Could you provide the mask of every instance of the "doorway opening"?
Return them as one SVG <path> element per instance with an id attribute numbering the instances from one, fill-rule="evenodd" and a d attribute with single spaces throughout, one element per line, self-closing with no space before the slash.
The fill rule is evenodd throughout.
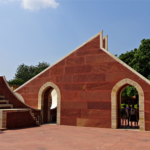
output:
<path id="1" fill-rule="evenodd" d="M 60 117 L 61 101 L 61 95 L 60 90 L 57 85 L 52 82 L 48 82 L 44 84 L 40 89 L 38 95 L 38 109 L 42 110 L 41 111 L 40 122 L 40 124 L 53 122 L 54 121 L 53 116 L 56 116 L 55 120 L 58 120 L 56 121 L 57 125 L 60 125 Z M 55 90 L 57 95 L 56 97 L 54 93 L 52 97 L 52 91 Z M 53 115 L 51 116 L 50 117 L 51 111 L 52 113 Z M 52 111 L 54 111 L 55 108 L 55 113 L 53 112 Z M 56 103 L 55 104 L 55 105 L 52 104 Z M 52 107 L 55 106 L 57 107 Z"/>
<path id="2" fill-rule="evenodd" d="M 134 86 L 130 85 L 125 85 L 127 86 L 122 87 L 118 93 L 119 94 L 118 96 L 119 100 L 118 103 L 119 101 L 118 108 L 119 106 L 118 111 L 118 128 L 127 129 L 139 129 L 140 126 L 139 121 L 139 95 L 137 90 Z"/>
<path id="3" fill-rule="evenodd" d="M 42 108 L 43 124 L 50 123 L 57 123 L 57 94 L 55 89 L 51 87 L 48 87 L 43 93 L 43 98 L 42 103 L 43 101 Z"/>
<path id="4" fill-rule="evenodd" d="M 52 102 L 50 108 L 50 122 L 54 124 L 58 123 L 57 122 L 57 94 L 55 89 L 53 89 L 51 93 L 51 95 L 52 101 L 51 99 Z"/>
<path id="5" fill-rule="evenodd" d="M 123 89 L 130 85 L 134 86 L 138 92 L 139 108 L 139 125 L 140 131 L 145 131 L 145 121 L 144 104 L 144 93 L 142 88 L 137 82 L 132 80 L 128 78 L 124 78 L 126 79 L 123 79 L 116 83 L 114 87 L 112 88 L 111 97 L 111 128 L 116 129 L 121 127 L 121 122 L 120 118 L 121 118 L 120 112 L 121 108 L 121 96 Z"/>

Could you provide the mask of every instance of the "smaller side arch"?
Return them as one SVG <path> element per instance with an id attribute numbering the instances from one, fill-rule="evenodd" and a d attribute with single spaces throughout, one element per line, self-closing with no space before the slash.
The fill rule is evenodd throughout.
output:
<path id="1" fill-rule="evenodd" d="M 57 96 L 57 124 L 60 125 L 60 115 L 61 101 L 61 96 L 60 91 L 58 87 L 58 86 L 51 82 L 48 82 L 44 84 L 40 89 L 38 95 L 38 109 L 42 109 L 43 105 L 44 105 L 43 100 L 44 92 L 45 92 L 47 88 L 51 87 L 56 90 Z"/>
<path id="2" fill-rule="evenodd" d="M 141 131 L 145 131 L 145 122 L 144 107 L 144 93 L 140 85 L 136 82 L 130 79 L 126 78 L 127 79 L 124 79 L 118 82 L 113 88 L 111 94 L 111 128 L 116 129 L 117 127 L 117 96 L 118 92 L 121 88 L 127 84 L 130 85 L 134 86 L 137 90 L 139 95 L 139 115 L 140 129 Z"/>

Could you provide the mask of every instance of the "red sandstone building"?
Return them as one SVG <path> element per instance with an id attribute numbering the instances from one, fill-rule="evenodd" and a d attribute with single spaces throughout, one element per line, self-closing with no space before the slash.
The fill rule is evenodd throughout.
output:
<path id="1" fill-rule="evenodd" d="M 120 96 L 122 91 L 126 86 L 130 85 L 134 86 L 137 90 L 139 95 L 139 114 L 140 130 L 150 130 L 150 81 L 148 80 L 123 62 L 109 52 L 108 51 L 108 36 L 103 37 L 103 33 L 102 31 L 83 44 L 59 61 L 45 70 L 23 85 L 15 90 L 15 96 L 12 92 L 7 99 L 11 99 L 13 95 L 15 100 L 11 101 L 15 109 L 21 108 L 25 108 L 24 110 L 32 111 L 33 117 L 36 118 L 36 122 L 47 123 L 51 122 L 52 118 L 56 116 L 57 124 L 62 125 L 85 126 L 89 127 L 112 128 L 119 128 L 120 124 L 120 119 L 119 115 L 120 107 Z M 57 93 L 57 109 L 53 110 L 50 110 L 51 104 L 51 93 L 54 88 Z M 10 111 L 5 111 L 6 121 L 11 123 L 11 115 L 15 116 L 13 112 L 7 113 Z M 7 92 L 3 91 L 2 93 L 0 89 L 0 95 L 5 95 L 9 92 L 7 88 Z M 24 116 L 22 113 L 22 117 L 27 116 L 31 116 L 27 112 Z M 5 123 L 5 127 L 9 126 L 9 123 Z M 24 103 L 20 101 L 21 99 Z"/>

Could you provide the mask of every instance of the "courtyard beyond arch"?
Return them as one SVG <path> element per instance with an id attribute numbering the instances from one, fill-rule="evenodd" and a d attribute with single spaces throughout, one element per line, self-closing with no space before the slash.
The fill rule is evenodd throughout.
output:
<path id="1" fill-rule="evenodd" d="M 144 93 L 140 85 L 136 82 L 130 79 L 126 78 L 127 79 L 124 79 L 118 82 L 113 88 L 111 94 L 111 128 L 116 129 L 117 127 L 117 109 L 118 105 L 117 107 L 118 96 L 118 92 L 123 86 L 130 85 L 134 86 L 137 90 L 139 94 L 139 115 L 140 129 L 141 131 L 145 131 L 145 122 L 144 107 Z"/>

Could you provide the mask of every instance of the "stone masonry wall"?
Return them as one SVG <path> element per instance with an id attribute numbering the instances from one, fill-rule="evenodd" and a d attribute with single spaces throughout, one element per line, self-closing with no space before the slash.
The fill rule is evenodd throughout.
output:
<path id="1" fill-rule="evenodd" d="M 97 37 L 80 48 L 42 74 L 40 75 L 17 91 L 19 93 L 22 95 L 26 103 L 31 106 L 37 108 L 38 106 L 38 93 L 41 86 L 47 82 L 52 82 L 58 86 L 61 92 L 61 125 L 87 126 L 94 127 L 111 128 L 111 92 L 116 83 L 125 78 L 128 78 L 132 80 L 137 82 L 142 88 L 144 92 L 145 102 L 145 125 L 146 130 L 150 130 L 150 86 L 144 81 L 132 72 L 112 58 L 100 49 L 100 38 L 98 35 Z"/>
<path id="2" fill-rule="evenodd" d="M 30 112 L 8 112 L 7 115 L 7 126 L 6 124 L 7 129 L 23 128 L 36 126 L 36 124 L 31 115 Z"/>

